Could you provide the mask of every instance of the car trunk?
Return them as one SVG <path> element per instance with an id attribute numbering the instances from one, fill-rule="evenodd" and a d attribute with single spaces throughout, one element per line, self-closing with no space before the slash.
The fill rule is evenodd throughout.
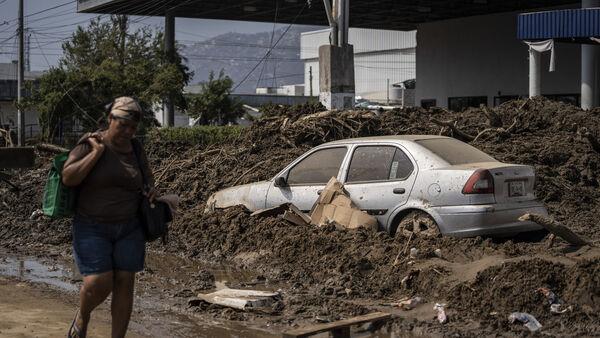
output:
<path id="1" fill-rule="evenodd" d="M 499 165 L 489 167 L 488 169 L 494 178 L 494 194 L 497 203 L 508 203 L 535 200 L 535 195 L 534 185 L 535 183 L 535 173 L 533 167 L 524 165 L 518 165 L 499 163 Z"/>
<path id="2" fill-rule="evenodd" d="M 439 169 L 463 172 L 465 174 L 454 174 L 461 178 L 456 182 L 457 188 L 462 189 L 466 184 L 469 177 L 473 175 L 479 170 L 488 170 L 493 178 L 494 188 L 494 194 L 483 193 L 479 194 L 462 194 L 466 200 L 464 201 L 453 201 L 457 204 L 465 203 L 472 204 L 491 204 L 495 203 L 504 204 L 515 203 L 535 200 L 535 193 L 534 189 L 535 179 L 534 167 L 523 165 L 508 164 L 500 162 L 480 162 L 458 165 L 454 165 Z"/>

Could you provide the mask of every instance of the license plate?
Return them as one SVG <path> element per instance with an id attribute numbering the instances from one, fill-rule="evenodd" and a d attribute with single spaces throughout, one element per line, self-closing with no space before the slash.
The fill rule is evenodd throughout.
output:
<path id="1" fill-rule="evenodd" d="M 509 182 L 509 197 L 517 197 L 524 196 L 525 192 L 525 182 L 523 181 L 511 181 L 513 182 Z"/>

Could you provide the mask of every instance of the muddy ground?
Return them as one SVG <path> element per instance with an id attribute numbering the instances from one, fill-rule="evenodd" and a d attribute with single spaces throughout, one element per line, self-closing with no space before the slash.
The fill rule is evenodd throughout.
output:
<path id="1" fill-rule="evenodd" d="M 295 326 L 335 320 L 378 310 L 392 312 L 396 317 L 387 329 L 430 336 L 457 334 L 461 336 L 521 336 L 529 332 L 521 324 L 508 324 L 507 316 L 514 311 L 531 313 L 543 324 L 543 334 L 553 336 L 594 336 L 600 331 L 600 253 L 596 247 L 573 248 L 559 240 L 549 249 L 545 242 L 524 241 L 520 238 L 497 240 L 482 238 L 409 238 L 359 230 L 349 231 L 326 227 L 295 226 L 277 218 L 256 218 L 239 207 L 203 214 L 204 203 L 210 194 L 224 187 L 271 178 L 289 162 L 311 147 L 328 141 L 350 137 L 395 134 L 441 134 L 455 137 L 482 149 L 501 161 L 534 165 L 537 175 L 536 192 L 553 217 L 596 245 L 600 244 L 600 232 L 598 227 L 600 163 L 600 110 L 584 111 L 572 106 L 540 99 L 509 102 L 493 109 L 472 109 L 458 113 L 438 109 L 426 110 L 413 108 L 377 114 L 365 111 L 333 112 L 310 115 L 307 106 L 304 111 L 285 110 L 285 115 L 261 119 L 238 139 L 205 147 L 149 140 L 147 150 L 162 191 L 179 193 L 183 200 L 182 215 L 172 225 L 170 243 L 164 247 L 153 243 L 151 249 L 185 257 L 190 265 L 204 263 L 229 264 L 256 272 L 243 283 L 231 286 L 261 286 L 281 288 L 284 300 L 269 314 L 255 314 L 204 306 L 184 308 L 187 312 L 242 322 L 265 321 L 277 332 Z M 70 253 L 69 220 L 28 219 L 38 207 L 48 162 L 41 160 L 37 169 L 15 173 L 21 192 L 10 192 L 7 186 L 0 186 L 0 246 L 14 250 L 66 258 Z M 206 291 L 211 285 L 210 273 L 188 274 L 177 283 L 182 298 Z M 544 296 L 535 290 L 541 287 L 551 288 L 572 310 L 559 315 L 551 314 Z M 426 303 L 409 312 L 390 305 L 403 297 L 422 296 Z M 446 324 L 436 323 L 432 306 L 436 303 L 446 303 L 450 321 Z M 406 247 L 419 249 L 418 257 L 409 258 Z M 434 254 L 435 249 L 441 249 L 441 258 Z M 49 154 L 39 153 L 45 159 Z"/>

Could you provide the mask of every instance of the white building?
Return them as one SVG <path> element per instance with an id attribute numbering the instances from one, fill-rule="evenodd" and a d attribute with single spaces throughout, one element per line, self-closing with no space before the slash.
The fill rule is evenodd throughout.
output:
<path id="1" fill-rule="evenodd" d="M 272 95 L 293 96 L 305 96 L 305 89 L 303 84 L 299 85 L 298 83 L 294 85 L 285 85 L 278 87 L 260 87 L 256 88 L 256 94 L 267 95 Z"/>
<path id="2" fill-rule="evenodd" d="M 395 102 L 401 100 L 401 91 L 392 85 L 406 80 L 415 78 L 416 31 L 398 31 L 349 28 L 349 42 L 354 48 L 355 76 L 355 92 L 357 96 L 380 102 L 386 102 L 389 94 L 390 101 Z M 304 62 L 305 85 L 304 96 L 319 96 L 319 71 L 318 48 L 322 45 L 329 44 L 330 29 L 301 33 L 301 58 Z"/>
<path id="3" fill-rule="evenodd" d="M 528 46 L 517 38 L 517 16 L 523 12 L 504 13 L 475 16 L 418 24 L 417 29 L 417 38 L 418 48 L 416 54 L 417 69 L 416 74 L 416 105 L 448 107 L 454 110 L 459 110 L 467 106 L 478 106 L 482 104 L 493 106 L 512 98 L 528 96 L 529 66 Z M 542 54 L 541 94 L 555 98 L 571 101 L 575 105 L 579 105 L 581 85 L 581 45 L 574 43 L 555 43 L 555 72 L 549 72 L 550 53 Z"/>
<path id="4" fill-rule="evenodd" d="M 18 67 L 16 62 L 11 63 L 0 63 L 0 129 L 8 129 L 17 130 L 17 109 L 15 105 L 17 98 L 17 85 Z M 40 131 L 38 119 L 38 112 L 28 109 L 24 110 L 25 134 L 26 138 L 38 135 Z M 24 71 L 24 81 L 30 81 L 35 80 L 42 76 L 43 72 L 33 71 Z"/>

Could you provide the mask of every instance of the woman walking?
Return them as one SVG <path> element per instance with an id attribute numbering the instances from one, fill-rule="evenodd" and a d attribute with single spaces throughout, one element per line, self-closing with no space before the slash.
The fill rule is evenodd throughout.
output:
<path id="1" fill-rule="evenodd" d="M 138 124 L 142 116 L 142 108 L 135 99 L 128 97 L 118 97 L 111 105 L 108 112 L 108 128 L 85 136 L 71 152 L 62 172 L 63 185 L 78 188 L 77 206 L 72 228 L 73 238 L 73 252 L 78 269 L 83 276 L 83 284 L 80 291 L 80 307 L 69 330 L 68 337 L 85 337 L 92 311 L 112 293 L 111 311 L 112 321 L 112 337 L 125 337 L 132 309 L 133 301 L 135 274 L 143 269 L 145 254 L 145 240 L 143 231 L 138 218 L 138 211 L 143 195 L 154 200 L 153 177 L 146 177 L 149 186 L 145 190 L 140 166 L 145 166 L 145 172 L 150 173 L 146 156 L 139 142 L 134 138 Z M 137 158 L 134 146 L 138 149 L 139 158 Z"/>

